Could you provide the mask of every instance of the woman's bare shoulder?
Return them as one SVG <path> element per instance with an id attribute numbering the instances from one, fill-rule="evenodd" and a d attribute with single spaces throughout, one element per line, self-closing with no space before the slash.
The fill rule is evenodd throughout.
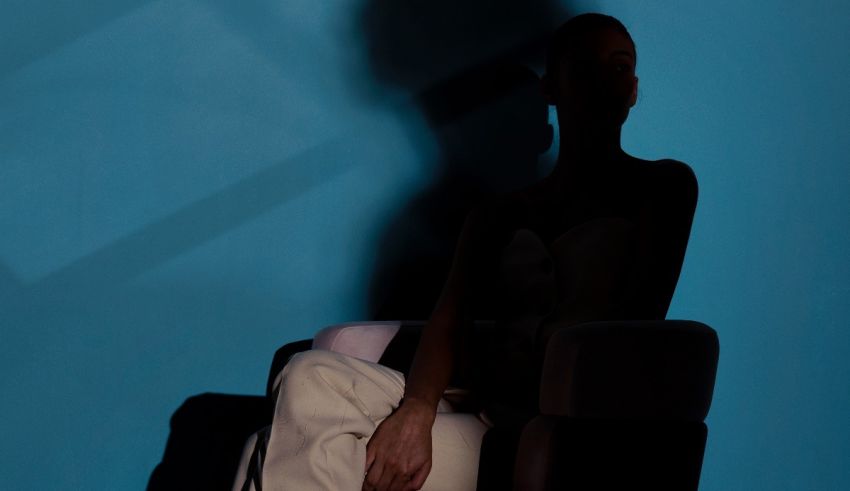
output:
<path id="1" fill-rule="evenodd" d="M 672 184 L 692 186 L 696 186 L 697 179 L 695 174 L 690 165 L 682 161 L 668 158 L 655 161 L 650 164 L 654 169 L 658 177 L 667 180 Z"/>
<path id="2" fill-rule="evenodd" d="M 656 193 L 667 194 L 672 191 L 676 193 L 696 197 L 698 190 L 697 178 L 691 166 L 682 161 L 668 158 L 652 161 L 631 157 L 639 174 L 638 179 L 646 186 L 652 188 Z"/>
<path id="3" fill-rule="evenodd" d="M 691 211 L 695 208 L 699 190 L 697 178 L 691 166 L 684 162 L 673 159 L 662 159 L 654 161 L 641 161 L 645 176 L 644 187 L 652 192 L 648 194 L 655 206 L 668 210 Z"/>

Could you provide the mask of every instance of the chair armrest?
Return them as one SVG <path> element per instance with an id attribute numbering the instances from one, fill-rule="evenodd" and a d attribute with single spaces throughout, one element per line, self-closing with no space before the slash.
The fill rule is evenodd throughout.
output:
<path id="1" fill-rule="evenodd" d="M 312 349 L 323 349 L 344 354 L 375 363 L 379 361 L 387 346 L 400 329 L 402 323 L 398 321 L 373 321 L 369 322 L 352 322 L 328 326 L 317 332 L 313 338 Z"/>
<path id="2" fill-rule="evenodd" d="M 574 490 L 598 490 L 651 489 L 655 491 L 697 491 L 707 436 L 707 426 L 702 422 L 671 420 L 643 420 L 584 418 L 540 415 L 528 422 L 523 429 L 518 446 L 514 469 L 513 490 L 518 491 Z"/>
<path id="3" fill-rule="evenodd" d="M 564 327 L 555 331 L 547 343 L 541 378 L 540 395 L 540 410 L 543 415 L 560 415 L 579 418 L 650 419 L 670 419 L 702 422 L 707 415 L 713 392 L 719 349 L 716 331 L 697 321 L 649 321 L 594 322 Z"/>

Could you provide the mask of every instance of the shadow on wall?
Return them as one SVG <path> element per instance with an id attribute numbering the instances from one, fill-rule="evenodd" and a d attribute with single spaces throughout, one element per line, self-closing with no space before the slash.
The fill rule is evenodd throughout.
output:
<path id="1" fill-rule="evenodd" d="M 523 65 L 540 66 L 546 35 L 568 15 L 554 0 L 522 2 L 472 0 L 460 3 L 447 0 L 401 2 L 374 0 L 363 5 L 357 19 L 376 85 L 401 87 L 416 94 L 416 101 L 437 134 L 441 158 L 433 163 L 437 177 L 432 186 L 399 211 L 386 228 L 377 257 L 383 258 L 373 276 L 369 313 L 374 318 L 427 318 L 449 267 L 451 256 L 466 210 L 482 196 L 524 184 L 537 177 L 537 156 L 548 146 L 547 109 L 537 92 L 534 73 Z M 343 171 L 312 153 L 282 162 L 121 238 L 30 285 L 22 284 L 7 266 L 0 264 L 0 292 L 11 310 L 33 303 L 58 302 L 70 305 L 112 290 L 118 285 L 236 227 Z M 148 4 L 142 1 L 96 2 L 81 12 L 61 5 L 38 11 L 24 19 L 11 16 L 0 21 L 4 39 L 25 40 L 0 58 L 0 77 L 37 60 L 118 17 Z M 209 1 L 209 5 L 220 9 L 242 33 L 251 31 L 258 46 L 273 46 L 274 29 L 260 2 L 248 2 L 240 13 L 229 10 L 223 2 Z M 291 168 L 315 169 L 304 176 L 292 176 Z M 33 23 L 57 28 L 32 29 Z M 44 34 L 36 37 L 20 34 L 36 31 Z"/>
<path id="2" fill-rule="evenodd" d="M 559 1 L 540 0 L 525 2 L 478 0 L 455 2 L 451 0 L 399 2 L 388 0 L 372 0 L 363 5 L 360 20 L 371 69 L 378 86 L 393 86 L 415 94 L 417 104 L 433 129 L 439 151 L 439 161 L 432 162 L 434 179 L 431 186 L 399 210 L 383 232 L 370 288 L 369 312 L 373 319 L 428 319 L 450 269 L 454 247 L 468 209 L 487 196 L 525 186 L 540 177 L 538 158 L 551 145 L 552 135 L 548 120 L 548 107 L 538 87 L 538 76 L 529 67 L 542 67 L 547 36 L 569 16 Z"/>
<path id="3" fill-rule="evenodd" d="M 359 22 L 377 88 L 368 88 L 378 93 L 381 87 L 391 86 L 414 94 L 415 101 L 434 130 L 439 148 L 439 160 L 433 162 L 435 178 L 431 186 L 398 211 L 385 228 L 376 257 L 381 258 L 371 280 L 369 314 L 374 319 L 424 319 L 429 316 L 448 273 L 456 241 L 468 209 L 488 195 L 521 187 L 539 178 L 538 157 L 551 145 L 548 108 L 539 90 L 537 74 L 529 68 L 542 66 L 546 36 L 569 16 L 557 2 L 540 0 L 521 3 L 504 0 L 439 1 L 413 1 L 373 0 L 361 7 Z M 242 443 L 249 434 L 271 422 L 270 402 L 255 398 L 208 394 L 189 398 L 172 418 L 172 429 L 162 462 L 154 473 L 147 489 L 170 489 L 186 481 L 205 489 L 230 489 Z M 387 351 L 396 352 L 398 360 L 411 360 L 417 339 L 399 334 Z M 310 340 L 300 340 L 283 347 L 281 351 L 308 349 Z M 407 373 L 408 366 L 394 366 L 399 370 Z"/>

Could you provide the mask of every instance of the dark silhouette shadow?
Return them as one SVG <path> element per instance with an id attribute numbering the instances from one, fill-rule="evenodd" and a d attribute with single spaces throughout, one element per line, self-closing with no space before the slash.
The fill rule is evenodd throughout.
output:
<path id="1" fill-rule="evenodd" d="M 433 163 L 437 170 L 437 176 L 429 188 L 414 197 L 408 205 L 400 210 L 386 227 L 377 255 L 380 259 L 371 282 L 369 311 L 374 319 L 428 319 L 449 271 L 457 239 L 466 214 L 473 205 L 486 197 L 528 184 L 539 178 L 538 158 L 551 144 L 551 128 L 548 123 L 548 107 L 540 92 L 539 79 L 533 71 L 518 64 L 493 64 L 471 69 L 458 78 L 443 82 L 423 93 L 418 100 L 434 130 L 443 159 Z"/>
<path id="2" fill-rule="evenodd" d="M 448 0 L 397 2 L 390 0 L 366 0 L 359 19 L 371 69 L 377 83 L 376 87 L 387 86 L 399 87 L 414 93 L 422 93 L 440 82 L 459 78 L 471 69 L 497 60 L 539 66 L 544 58 L 546 41 L 551 32 L 570 15 L 561 2 L 546 0 L 531 0 L 526 2 L 471 0 L 460 2 Z"/>
<path id="3" fill-rule="evenodd" d="M 438 150 L 433 183 L 397 212 L 383 233 L 370 289 L 369 311 L 373 319 L 427 319 L 445 282 L 460 229 L 468 209 L 485 197 L 526 186 L 540 177 L 538 158 L 551 144 L 547 104 L 540 91 L 537 76 L 530 67 L 541 69 L 547 35 L 568 15 L 558 2 L 544 1 L 523 2 L 495 1 L 438 2 L 373 0 L 364 5 L 361 16 L 362 28 L 376 87 L 391 86 L 415 94 L 415 102 L 431 127 Z"/>
<path id="4" fill-rule="evenodd" d="M 153 471 L 147 487 L 147 491 L 161 491 L 181 489 L 229 490 L 238 465 L 242 449 L 249 436 L 268 424 L 271 417 L 271 410 L 265 397 L 259 396 L 238 396 L 208 393 L 190 397 L 171 417 L 170 432 L 162 460 Z"/>

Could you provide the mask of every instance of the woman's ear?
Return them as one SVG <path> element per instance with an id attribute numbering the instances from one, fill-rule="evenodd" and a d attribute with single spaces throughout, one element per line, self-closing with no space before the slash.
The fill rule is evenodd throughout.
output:
<path id="1" fill-rule="evenodd" d="M 630 108 L 634 106 L 636 104 L 638 91 L 638 77 L 636 76 L 635 75 L 634 80 L 632 92 L 630 96 L 629 102 L 629 106 Z"/>
<path id="2" fill-rule="evenodd" d="M 546 101 L 550 105 L 556 105 L 556 100 L 555 95 L 554 84 L 552 79 L 547 73 L 541 77 L 540 82 L 541 91 Z"/>

